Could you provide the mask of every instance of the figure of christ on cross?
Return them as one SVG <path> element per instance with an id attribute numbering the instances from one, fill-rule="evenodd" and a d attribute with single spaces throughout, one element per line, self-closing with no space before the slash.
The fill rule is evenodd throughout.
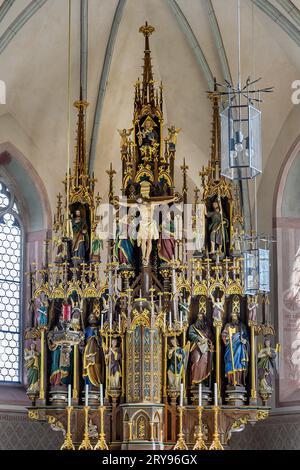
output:
<path id="1" fill-rule="evenodd" d="M 148 266 L 152 249 L 152 241 L 159 238 L 158 224 L 154 217 L 155 207 L 174 202 L 180 202 L 180 198 L 178 196 L 170 197 L 157 197 L 151 200 L 149 197 L 140 196 L 133 202 L 129 201 L 125 202 L 119 200 L 119 205 L 122 206 L 132 208 L 136 208 L 136 212 L 139 212 L 140 216 L 139 224 L 139 228 L 137 232 L 137 246 L 141 247 L 142 255 L 142 262 L 144 266 Z"/>

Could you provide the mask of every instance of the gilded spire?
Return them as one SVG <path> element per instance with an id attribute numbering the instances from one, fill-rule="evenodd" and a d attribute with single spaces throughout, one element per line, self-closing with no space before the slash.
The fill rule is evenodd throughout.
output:
<path id="1" fill-rule="evenodd" d="M 142 101 L 143 105 L 151 104 L 151 106 L 155 106 L 155 100 L 154 85 L 152 69 L 151 58 L 151 54 L 149 42 L 149 38 L 151 34 L 155 31 L 155 28 L 146 22 L 141 28 L 140 26 L 139 32 L 143 33 L 145 38 L 144 62 L 143 69 L 142 97 Z"/>
<path id="2" fill-rule="evenodd" d="M 82 93 L 80 93 L 80 100 L 76 101 L 74 105 L 78 110 L 77 136 L 76 149 L 76 155 L 74 167 L 74 177 L 75 185 L 79 186 L 81 183 L 85 183 L 84 179 L 87 178 L 87 170 L 86 137 L 86 109 L 88 105 L 88 102 L 82 99 Z"/>
<path id="3" fill-rule="evenodd" d="M 213 104 L 212 134 L 211 154 L 211 158 L 210 163 L 212 174 L 213 179 L 219 180 L 220 176 L 220 159 L 221 153 L 220 155 L 221 147 L 220 138 L 221 134 L 220 123 L 219 108 L 219 104 L 220 96 L 217 89 L 216 78 L 214 81 L 214 91 L 209 93 L 209 97 Z"/>

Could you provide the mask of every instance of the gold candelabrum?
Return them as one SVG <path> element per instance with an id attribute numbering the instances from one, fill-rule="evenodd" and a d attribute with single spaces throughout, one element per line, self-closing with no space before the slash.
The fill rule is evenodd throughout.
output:
<path id="1" fill-rule="evenodd" d="M 90 407 L 88 406 L 84 406 L 83 411 L 84 409 L 84 421 L 85 419 L 84 428 L 84 437 L 79 447 L 79 450 L 93 450 L 93 448 L 90 441 L 89 434 L 88 423 L 89 411 Z"/>
<path id="2" fill-rule="evenodd" d="M 60 450 L 75 450 L 75 447 L 72 440 L 71 427 L 71 415 L 73 408 L 72 406 L 68 406 L 67 408 L 66 406 L 67 416 L 67 428 L 64 442 L 61 447 Z"/>
<path id="3" fill-rule="evenodd" d="M 218 408 L 220 407 L 215 405 L 213 408 L 214 414 L 214 427 L 213 440 L 209 450 L 224 450 L 220 440 L 219 433 L 218 420 L 220 408 Z"/>
<path id="4" fill-rule="evenodd" d="M 95 446 L 94 449 L 95 450 L 108 450 L 109 448 L 106 441 L 105 437 L 104 426 L 104 420 L 105 406 L 99 406 L 100 423 L 99 436 L 98 441 Z"/>
<path id="5" fill-rule="evenodd" d="M 180 405 L 178 408 L 179 418 L 179 429 L 178 438 L 176 443 L 174 447 L 174 450 L 187 450 L 188 448 L 184 438 L 183 427 L 183 417 L 184 407 Z"/>
<path id="6" fill-rule="evenodd" d="M 198 406 L 197 408 L 198 412 L 198 430 L 197 437 L 193 450 L 208 450 L 203 437 L 202 426 L 202 418 L 203 408 L 202 406 Z"/>

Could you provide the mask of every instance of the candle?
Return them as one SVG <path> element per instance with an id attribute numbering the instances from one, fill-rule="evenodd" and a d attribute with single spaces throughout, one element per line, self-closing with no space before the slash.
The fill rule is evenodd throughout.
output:
<path id="1" fill-rule="evenodd" d="M 100 383 L 100 405 L 102 408 L 103 404 L 103 385 L 104 384 Z"/>
<path id="2" fill-rule="evenodd" d="M 71 384 L 69 384 L 68 387 L 68 406 L 71 407 Z"/>
<path id="3" fill-rule="evenodd" d="M 199 387 L 198 393 L 199 391 L 198 403 L 199 407 L 202 407 L 202 385 L 200 382 Z"/>
<path id="4" fill-rule="evenodd" d="M 89 388 L 88 383 L 85 388 L 85 406 L 88 407 L 88 400 L 89 394 L 88 390 Z"/>
<path id="5" fill-rule="evenodd" d="M 174 295 L 176 291 L 176 275 L 175 268 L 173 268 L 172 271 L 172 291 Z"/>
<path id="6" fill-rule="evenodd" d="M 183 405 L 183 383 L 181 383 L 180 386 L 180 407 L 184 406 Z"/>
<path id="7" fill-rule="evenodd" d="M 169 321 L 170 329 L 172 326 L 172 315 L 170 310 L 169 312 Z"/>
<path id="8" fill-rule="evenodd" d="M 109 303 L 109 325 L 111 331 L 112 329 L 112 302 L 110 298 Z"/>
<path id="9" fill-rule="evenodd" d="M 182 329 L 183 324 L 183 320 L 182 311 L 180 311 L 180 328 Z"/>
<path id="10" fill-rule="evenodd" d="M 69 304 L 63 304 L 63 320 L 66 321 L 70 321 L 71 319 L 71 305 Z"/>
<path id="11" fill-rule="evenodd" d="M 119 331 L 121 331 L 121 318 L 120 313 L 118 317 Z"/>
<path id="12" fill-rule="evenodd" d="M 166 315 L 164 312 L 163 318 L 164 330 L 166 329 Z"/>
<path id="13" fill-rule="evenodd" d="M 218 406 L 218 386 L 216 382 L 214 385 L 214 405 L 217 406 Z"/>
<path id="14" fill-rule="evenodd" d="M 101 331 L 103 328 L 103 312 L 101 315 Z"/>

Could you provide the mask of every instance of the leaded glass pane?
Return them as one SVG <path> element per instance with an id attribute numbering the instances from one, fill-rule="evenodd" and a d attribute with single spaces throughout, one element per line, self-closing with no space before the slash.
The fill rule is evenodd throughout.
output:
<path id="1" fill-rule="evenodd" d="M 0 220 L 0 382 L 20 382 L 20 376 L 20 293 L 21 265 L 21 232 L 19 223 L 15 216 L 18 211 L 16 203 L 13 203 L 12 196 L 3 183 L 0 183 L 0 209 L 1 213 Z"/>

